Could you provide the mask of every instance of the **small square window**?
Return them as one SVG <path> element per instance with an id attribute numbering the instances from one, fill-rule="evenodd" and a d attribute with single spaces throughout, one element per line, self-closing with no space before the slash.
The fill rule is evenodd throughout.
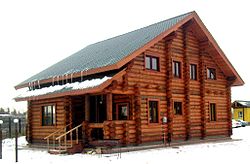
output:
<path id="1" fill-rule="evenodd" d="M 174 114 L 177 115 L 182 115 L 182 102 L 174 102 Z"/>
<path id="2" fill-rule="evenodd" d="M 193 80 L 197 80 L 197 65 L 195 64 L 191 64 L 190 67 L 190 79 Z"/>
<path id="3" fill-rule="evenodd" d="M 216 80 L 216 70 L 213 68 L 208 68 L 207 71 L 207 78 L 212 80 Z"/>
<path id="4" fill-rule="evenodd" d="M 173 64 L 173 73 L 174 77 L 179 78 L 181 78 L 181 63 L 177 61 L 174 61 Z"/>

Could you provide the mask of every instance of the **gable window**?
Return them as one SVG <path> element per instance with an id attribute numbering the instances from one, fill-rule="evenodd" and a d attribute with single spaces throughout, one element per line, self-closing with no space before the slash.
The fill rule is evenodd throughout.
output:
<path id="1" fill-rule="evenodd" d="M 175 61 L 173 63 L 173 73 L 174 77 L 179 78 L 181 78 L 181 62 Z"/>
<path id="2" fill-rule="evenodd" d="M 157 101 L 149 101 L 148 106 L 149 104 L 149 122 L 152 123 L 157 123 L 159 122 L 158 118 L 158 114 L 159 110 L 158 108 L 159 102 Z"/>
<path id="3" fill-rule="evenodd" d="M 207 78 L 212 80 L 216 80 L 216 70 L 213 68 L 207 68 Z"/>
<path id="4" fill-rule="evenodd" d="M 193 80 L 197 80 L 197 65 L 195 64 L 190 64 L 190 79 Z"/>
<path id="5" fill-rule="evenodd" d="M 182 102 L 174 102 L 174 114 L 177 115 L 182 115 Z"/>
<path id="6" fill-rule="evenodd" d="M 49 105 L 47 106 L 43 106 L 42 109 L 42 126 L 51 126 L 56 124 L 56 118 L 55 109 L 55 105 Z"/>
<path id="7" fill-rule="evenodd" d="M 210 114 L 209 112 L 210 116 L 210 121 L 216 121 L 216 104 L 214 103 L 210 103 Z"/>
<path id="8" fill-rule="evenodd" d="M 129 104 L 127 103 L 120 103 L 116 105 L 115 118 L 114 116 L 115 120 L 128 120 L 129 118 Z"/>
<path id="9" fill-rule="evenodd" d="M 145 58 L 145 68 L 151 70 L 159 71 L 159 58 L 154 56 L 148 56 L 148 54 Z"/>

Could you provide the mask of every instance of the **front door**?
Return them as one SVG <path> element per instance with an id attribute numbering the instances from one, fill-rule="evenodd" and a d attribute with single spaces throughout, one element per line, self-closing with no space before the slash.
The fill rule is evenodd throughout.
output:
<path id="1" fill-rule="evenodd" d="M 84 104 L 84 100 L 83 102 L 84 98 L 81 96 L 74 96 L 76 97 L 72 97 L 72 124 L 73 122 L 72 126 L 75 127 L 79 125 L 84 121 L 85 117 Z"/>
<path id="2" fill-rule="evenodd" d="M 90 96 L 90 123 L 103 123 L 106 119 L 107 121 L 106 108 L 106 96 L 102 95 L 96 95 L 94 96 Z"/>

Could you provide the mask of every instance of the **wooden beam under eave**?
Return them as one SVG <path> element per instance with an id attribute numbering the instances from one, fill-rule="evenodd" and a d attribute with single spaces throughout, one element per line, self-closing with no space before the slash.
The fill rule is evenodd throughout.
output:
<path id="1" fill-rule="evenodd" d="M 107 120 L 112 120 L 112 93 L 108 93 L 106 94 L 106 98 L 107 112 Z"/>

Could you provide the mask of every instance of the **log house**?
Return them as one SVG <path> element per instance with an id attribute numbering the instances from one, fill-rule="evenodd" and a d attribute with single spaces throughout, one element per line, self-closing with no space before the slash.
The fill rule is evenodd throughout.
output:
<path id="1" fill-rule="evenodd" d="M 84 144 L 97 144 L 101 141 L 118 140 L 123 146 L 132 145 L 137 145 L 155 142 L 168 142 L 191 139 L 228 136 L 232 135 L 231 118 L 231 87 L 243 85 L 243 81 L 200 19 L 196 12 L 190 12 L 110 39 L 96 43 L 86 47 L 78 52 L 15 86 L 16 90 L 26 90 L 15 98 L 15 101 L 28 101 L 28 118 L 27 139 L 30 144 L 45 143 L 49 136 L 54 136 L 50 139 L 62 142 L 60 136 L 66 140 L 80 138 Z M 71 134 L 74 129 L 77 133 Z M 81 133 L 77 130 L 79 125 Z M 65 137 L 66 133 L 71 135 Z"/>

